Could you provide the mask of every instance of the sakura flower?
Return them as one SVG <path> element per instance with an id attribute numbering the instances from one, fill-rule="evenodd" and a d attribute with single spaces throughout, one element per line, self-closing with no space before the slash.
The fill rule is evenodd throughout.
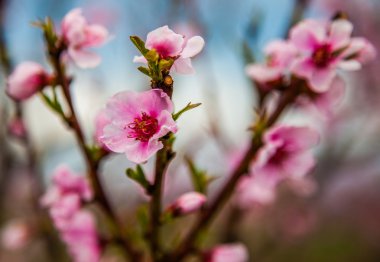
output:
<path id="1" fill-rule="evenodd" d="M 128 159 L 136 163 L 141 163 L 147 160 L 164 146 L 159 139 L 171 132 L 175 133 L 178 130 L 176 124 L 172 117 L 173 105 L 169 97 L 161 89 L 153 89 L 148 91 L 138 93 L 129 91 L 118 93 L 109 100 L 106 107 L 105 113 L 111 121 L 103 129 L 99 138 L 102 143 L 113 152 L 121 153 L 125 153 Z"/>
<path id="2" fill-rule="evenodd" d="M 36 93 L 46 85 L 48 84 L 48 74 L 40 64 L 30 61 L 20 63 L 9 77 L 7 83 L 7 94 L 14 99 L 19 101 L 24 100 L 30 97 Z"/>
<path id="3" fill-rule="evenodd" d="M 188 193 L 181 195 L 175 202 L 170 205 L 169 209 L 173 214 L 178 215 L 183 215 L 195 212 L 199 210 L 205 203 L 207 199 L 206 196 L 200 193 L 196 192 L 188 192 Z"/>
<path id="4" fill-rule="evenodd" d="M 83 17 L 81 8 L 76 8 L 69 12 L 64 18 L 61 24 L 63 38 L 67 47 L 68 51 L 67 52 L 69 56 L 79 67 L 84 68 L 89 68 L 97 66 L 101 62 L 101 58 L 96 54 L 85 49 L 95 47 L 99 47 L 106 43 L 109 38 L 109 34 L 106 28 L 100 25 L 96 24 L 88 24 L 87 20 Z"/>
<path id="5" fill-rule="evenodd" d="M 207 253 L 205 261 L 208 262 L 248 262 L 249 258 L 248 250 L 246 248 L 243 244 L 225 244 L 217 246 Z"/>
<path id="6" fill-rule="evenodd" d="M 247 65 L 246 70 L 247 75 L 251 78 L 261 86 L 265 88 L 269 88 L 277 81 L 281 81 L 281 80 L 297 53 L 297 51 L 293 44 L 289 42 L 281 40 L 277 40 L 268 44 L 264 51 L 267 58 L 266 64 L 251 64 Z"/>
<path id="7" fill-rule="evenodd" d="M 175 59 L 173 66 L 174 70 L 179 73 L 184 74 L 190 74 L 195 73 L 191 63 L 191 58 L 198 54 L 203 49 L 204 45 L 204 41 L 202 37 L 198 36 L 194 36 L 189 39 L 187 39 L 183 36 L 174 32 L 166 25 L 149 32 L 144 46 L 148 49 L 153 49 L 161 56 L 159 57 L 164 59 L 169 58 Z M 135 56 L 134 62 L 146 63 L 145 57 L 141 56 Z"/>
<path id="8" fill-rule="evenodd" d="M 310 149 L 318 143 L 319 137 L 317 132 L 307 127 L 302 127 L 284 126 L 281 125 L 273 127 L 267 131 L 263 138 L 264 145 L 259 152 L 256 160 L 251 168 L 254 175 L 257 176 L 267 176 L 278 182 L 285 178 L 301 178 L 309 172 L 315 163 L 313 155 L 311 154 Z"/>
<path id="9" fill-rule="evenodd" d="M 290 32 L 290 40 L 300 52 L 299 58 L 293 63 L 292 68 L 293 73 L 308 80 L 311 89 L 316 92 L 323 92 L 327 91 L 336 75 L 336 70 L 339 68 L 346 70 L 355 70 L 360 69 L 362 63 L 365 59 L 361 59 L 357 56 L 346 53 L 350 46 L 356 45 L 352 42 L 357 40 L 351 39 L 351 35 L 353 28 L 352 24 L 348 21 L 343 19 L 339 19 L 330 23 L 313 20 L 306 20 L 296 25 Z"/>

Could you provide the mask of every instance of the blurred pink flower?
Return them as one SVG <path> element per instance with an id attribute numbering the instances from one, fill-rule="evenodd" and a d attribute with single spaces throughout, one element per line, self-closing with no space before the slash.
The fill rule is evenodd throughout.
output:
<path id="1" fill-rule="evenodd" d="M 189 39 L 187 39 L 183 36 L 174 32 L 167 25 L 158 28 L 148 33 L 145 45 L 146 49 L 153 49 L 157 51 L 161 58 L 174 58 L 175 60 L 173 67 L 176 72 L 183 74 L 190 74 L 195 73 L 191 63 L 191 58 L 198 54 L 203 49 L 204 45 L 204 41 L 202 37 L 198 36 L 194 36 Z M 141 56 L 135 56 L 133 62 L 140 62 L 146 63 L 145 57 Z"/>
<path id="2" fill-rule="evenodd" d="M 108 101 L 105 112 L 110 120 L 110 123 L 104 127 L 99 138 L 110 150 L 119 153 L 125 153 L 128 159 L 136 163 L 141 163 L 147 160 L 164 146 L 159 139 L 171 132 L 175 133 L 178 130 L 176 124 L 172 117 L 173 105 L 169 97 L 161 89 L 153 89 L 148 91 L 138 93 L 130 91 L 122 92 L 115 95 Z"/>
<path id="3" fill-rule="evenodd" d="M 102 111 L 99 111 L 95 118 L 95 133 L 94 137 L 97 144 L 103 148 L 103 149 L 108 150 L 107 146 L 102 142 L 100 138 L 103 133 L 103 130 L 106 125 L 110 124 L 110 120 L 105 110 L 100 110 Z"/>
<path id="4" fill-rule="evenodd" d="M 251 64 L 247 65 L 246 70 L 247 75 L 253 80 L 267 88 L 271 86 L 271 82 L 274 82 L 281 79 L 284 75 L 289 67 L 291 63 L 297 54 L 297 50 L 292 43 L 286 41 L 280 40 L 276 40 L 269 43 L 265 48 L 264 52 L 266 56 L 266 64 Z"/>
<path id="5" fill-rule="evenodd" d="M 70 253 L 76 262 L 95 262 L 99 261 L 101 252 L 99 240 L 97 232 L 95 219 L 90 212 L 83 210 L 83 201 L 89 201 L 92 197 L 92 193 L 88 183 L 84 177 L 77 176 L 69 169 L 65 165 L 56 169 L 53 179 L 53 184 L 41 199 L 41 203 L 44 207 L 48 207 L 50 215 L 62 238 L 68 247 Z"/>
<path id="6" fill-rule="evenodd" d="M 257 158 L 252 164 L 251 171 L 254 176 L 268 176 L 276 182 L 278 182 L 286 178 L 301 178 L 309 172 L 314 165 L 315 161 L 310 149 L 318 143 L 319 137 L 317 132 L 307 127 L 299 127 L 279 125 L 271 128 L 263 137 L 264 146 L 259 150 Z"/>
<path id="7" fill-rule="evenodd" d="M 46 85 L 48 84 L 48 74 L 40 64 L 31 61 L 27 61 L 18 65 L 13 72 L 9 77 L 7 81 L 7 94 L 14 99 L 19 101 L 24 100 L 30 97 L 36 93 Z"/>
<path id="8" fill-rule="evenodd" d="M 76 8 L 69 12 L 64 18 L 61 25 L 63 37 L 68 49 L 68 54 L 79 67 L 84 68 L 89 68 L 97 66 L 101 62 L 101 58 L 96 54 L 85 49 L 89 48 L 101 46 L 109 40 L 109 34 L 106 28 L 100 25 L 96 24 L 88 24 L 87 20 L 83 17 L 81 8 Z"/>
<path id="9" fill-rule="evenodd" d="M 276 197 L 276 184 L 274 180 L 270 177 L 261 175 L 259 176 L 250 175 L 242 178 L 239 182 L 237 189 L 237 198 L 236 200 L 238 205 L 242 208 L 247 208 L 251 207 L 255 204 L 263 205 L 267 205 L 273 203 Z"/>
<path id="10" fill-rule="evenodd" d="M 208 262 L 248 262 L 249 258 L 248 250 L 247 249 L 244 245 L 239 243 L 240 244 L 226 244 L 220 245 L 215 247 L 207 253 L 205 261 Z"/>
<path id="11" fill-rule="evenodd" d="M 291 29 L 290 36 L 290 40 L 300 52 L 299 58 L 295 60 L 292 66 L 292 72 L 298 76 L 306 78 L 309 82 L 310 88 L 316 92 L 326 92 L 330 86 L 336 74 L 336 69 L 353 70 L 358 70 L 361 66 L 361 61 L 358 54 L 365 49 L 368 49 L 368 45 L 363 47 L 359 50 L 355 50 L 358 53 L 348 52 L 352 47 L 354 39 L 350 39 L 353 28 L 352 24 L 348 21 L 343 19 L 338 19 L 330 23 L 313 20 L 306 20 L 299 23 Z"/>
<path id="12" fill-rule="evenodd" d="M 195 212 L 202 208 L 203 204 L 204 205 L 207 200 L 206 196 L 200 193 L 196 192 L 189 192 L 182 195 L 171 204 L 168 209 L 169 210 L 175 215 L 183 215 Z"/>
<path id="13" fill-rule="evenodd" d="M 18 220 L 14 219 L 16 220 L 12 220 L 6 224 L 5 224 L 1 230 L 1 234 L 0 238 L 1 244 L 4 248 L 11 250 L 17 250 L 22 248 L 27 245 L 30 240 L 31 234 L 31 232 L 29 226 L 25 222 Z"/>

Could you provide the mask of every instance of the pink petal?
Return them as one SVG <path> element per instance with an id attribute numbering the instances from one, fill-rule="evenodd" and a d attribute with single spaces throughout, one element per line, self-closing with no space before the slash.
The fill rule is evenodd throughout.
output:
<path id="1" fill-rule="evenodd" d="M 85 43 L 83 43 L 83 46 L 94 47 L 98 47 L 102 45 L 107 41 L 109 36 L 108 32 L 106 28 L 100 25 L 90 25 L 85 28 L 86 38 Z"/>
<path id="2" fill-rule="evenodd" d="M 361 63 L 355 60 L 342 60 L 344 61 L 340 61 L 338 65 L 340 69 L 342 69 L 348 71 L 356 71 L 361 69 L 362 67 Z"/>
<path id="3" fill-rule="evenodd" d="M 125 149 L 125 153 L 128 159 L 129 160 L 135 163 L 142 163 L 146 161 L 151 157 L 158 151 L 163 148 L 163 146 L 162 142 L 157 140 L 158 139 L 151 139 L 147 142 L 137 142 L 133 144 Z"/>
<path id="4" fill-rule="evenodd" d="M 177 215 L 183 215 L 195 212 L 199 210 L 205 203 L 207 199 L 206 196 L 198 192 L 189 192 L 182 195 L 172 203 L 169 209 L 173 210 L 173 212 L 178 213 L 180 213 Z"/>
<path id="5" fill-rule="evenodd" d="M 240 244 L 225 244 L 217 246 L 210 251 L 210 258 L 206 261 L 209 262 L 248 262 L 249 260 L 249 256 L 247 248 L 244 245 Z"/>
<path id="6" fill-rule="evenodd" d="M 353 25 L 347 20 L 343 19 L 339 19 L 332 22 L 330 30 L 330 35 L 329 37 L 334 51 L 349 45 L 350 40 L 350 37 L 353 29 Z"/>
<path id="7" fill-rule="evenodd" d="M 184 58 L 189 58 L 194 56 L 201 52 L 201 51 L 203 48 L 205 43 L 203 38 L 199 36 L 194 36 L 187 41 L 185 46 L 182 52 L 181 53 L 181 57 Z"/>
<path id="8" fill-rule="evenodd" d="M 333 80 L 336 75 L 336 72 L 334 68 L 330 69 L 331 68 L 328 68 L 324 69 L 318 69 L 314 71 L 314 73 L 309 80 L 309 83 L 312 90 L 319 93 L 324 92 L 328 90 Z"/>
<path id="9" fill-rule="evenodd" d="M 268 82 L 276 80 L 280 78 L 281 78 L 283 71 L 278 68 L 257 64 L 250 64 L 252 65 L 247 65 L 246 70 L 245 68 L 246 73 L 250 78 L 259 83 L 264 84 L 268 83 Z"/>
<path id="10" fill-rule="evenodd" d="M 140 63 L 147 64 L 147 61 L 144 56 L 134 56 L 133 61 L 135 63 Z"/>
<path id="11" fill-rule="evenodd" d="M 183 74 L 192 74 L 195 72 L 193 68 L 191 63 L 191 59 L 189 58 L 181 58 L 181 57 L 176 60 L 175 61 L 173 65 L 174 70 L 178 73 Z"/>
<path id="12" fill-rule="evenodd" d="M 287 174 L 286 175 L 291 178 L 295 178 L 298 179 L 303 177 L 308 174 L 315 164 L 315 160 L 313 156 L 310 152 L 302 152 L 304 153 L 294 155 L 290 158 L 284 163 L 284 168 Z"/>
<path id="13" fill-rule="evenodd" d="M 69 48 L 68 53 L 73 61 L 74 61 L 76 65 L 82 68 L 91 68 L 95 67 L 100 64 L 101 60 L 100 56 L 92 52 L 79 49 Z"/>
<path id="14" fill-rule="evenodd" d="M 315 47 L 323 41 L 326 36 L 326 27 L 325 23 L 313 20 L 304 20 L 293 27 L 290 32 L 290 41 L 294 44 L 296 48 L 302 51 L 313 51 Z"/>
<path id="15" fill-rule="evenodd" d="M 291 71 L 296 75 L 303 78 L 310 79 L 312 75 L 315 70 L 315 66 L 309 58 L 298 58 L 300 59 L 296 59 L 291 66 Z"/>
<path id="16" fill-rule="evenodd" d="M 168 57 L 174 57 L 180 55 L 184 43 L 184 39 L 182 35 L 177 34 L 173 31 L 167 26 L 163 26 L 152 31 L 147 35 L 147 39 L 145 44 L 146 48 L 151 49 L 155 49 L 159 54 L 165 58 Z"/>
<path id="17" fill-rule="evenodd" d="M 157 118 L 158 121 L 159 131 L 152 137 L 157 139 L 164 136 L 170 132 L 175 133 L 177 132 L 177 125 L 172 116 L 172 114 L 165 110 L 164 112 L 163 110 Z"/>

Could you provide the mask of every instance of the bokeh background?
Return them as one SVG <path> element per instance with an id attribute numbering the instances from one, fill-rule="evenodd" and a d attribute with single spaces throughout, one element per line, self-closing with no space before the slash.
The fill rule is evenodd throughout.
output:
<path id="1" fill-rule="evenodd" d="M 380 51 L 380 2 L 376 0 L 239 0 L 235 1 L 221 0 L 123 0 L 78 0 L 74 1 L 38 0 L 1 0 L 1 36 L 13 66 L 27 59 L 45 64 L 43 40 L 39 29 L 30 23 L 50 15 L 58 26 L 63 16 L 74 7 L 82 7 L 85 15 L 90 21 L 105 24 L 114 37 L 108 44 L 98 50 L 103 59 L 102 65 L 89 71 L 70 66 L 70 72 L 74 77 L 73 89 L 75 104 L 89 141 L 93 140 L 94 118 L 110 96 L 122 90 L 143 90 L 149 87 L 149 79 L 137 71 L 132 59 L 137 52 L 129 39 L 129 35 L 137 35 L 144 39 L 148 32 L 162 25 L 169 25 L 174 31 L 189 35 L 201 35 L 206 41 L 205 49 L 194 61 L 196 74 L 189 76 L 173 75 L 175 83 L 174 102 L 177 110 L 190 102 L 201 102 L 202 106 L 184 115 L 179 122 L 180 130 L 175 148 L 178 154 L 170 169 L 166 185 L 165 202 L 169 202 L 182 193 L 191 189 L 188 171 L 183 159 L 186 154 L 211 175 L 219 177 L 210 187 L 210 195 L 223 183 L 231 153 L 244 147 L 249 136 L 247 129 L 254 116 L 255 91 L 243 68 L 250 60 L 262 61 L 262 47 L 273 39 L 286 37 L 290 26 L 304 17 L 328 19 L 337 11 L 345 11 L 355 27 L 354 34 L 368 37 Z M 380 261 L 380 61 L 376 60 L 361 71 L 344 76 L 348 86 L 344 100 L 332 118 L 325 119 L 291 110 L 283 120 L 292 123 L 307 123 L 317 128 L 322 134 L 322 144 L 317 148 L 318 164 L 312 174 L 311 189 L 301 195 L 288 189 L 297 185 L 284 186 L 275 203 L 242 211 L 232 205 L 225 210 L 211 232 L 210 241 L 243 241 L 249 248 L 252 261 Z M 60 163 L 66 163 L 79 172 L 84 171 L 84 164 L 72 135 L 55 115 L 46 108 L 38 96 L 27 101 L 23 106 L 32 152 L 27 151 L 21 142 L 9 136 L 7 124 L 15 113 L 14 105 L 4 94 L 5 80 L 2 76 L 0 102 L 0 227 L 6 228 L 9 223 L 22 223 L 27 230 L 25 245 L 16 248 L 3 243 L 0 248 L 0 261 L 52 261 L 46 253 L 46 236 L 37 230 L 39 222 L 34 219 L 38 204 L 35 199 L 48 183 L 52 172 Z M 144 195 L 124 174 L 125 169 L 134 166 L 121 155 L 115 155 L 106 160 L 102 167 L 102 178 L 113 204 L 121 214 L 132 214 L 140 203 L 146 201 Z M 32 155 L 38 172 L 32 172 L 28 159 Z M 150 174 L 154 167 L 149 161 L 146 170 Z M 62 255 L 60 260 L 68 259 Z M 35 181 L 38 174 L 40 181 Z"/>

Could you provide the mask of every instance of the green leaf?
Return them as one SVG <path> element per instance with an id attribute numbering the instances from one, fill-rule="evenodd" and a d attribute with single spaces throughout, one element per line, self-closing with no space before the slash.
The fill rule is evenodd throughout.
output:
<path id="1" fill-rule="evenodd" d="M 205 194 L 207 193 L 207 187 L 209 183 L 215 179 L 215 177 L 208 177 L 206 171 L 198 169 L 191 158 L 187 156 L 185 156 L 185 160 L 187 164 L 188 168 L 190 172 L 192 181 L 195 191 Z"/>
<path id="2" fill-rule="evenodd" d="M 190 103 L 192 102 L 188 103 L 186 107 L 185 107 L 181 110 L 178 112 L 174 114 L 173 115 L 173 119 L 176 120 L 185 112 L 192 109 L 197 107 L 201 105 L 201 103 L 192 104 Z"/>
<path id="3" fill-rule="evenodd" d="M 145 57 L 145 56 L 149 51 L 149 50 L 145 48 L 145 44 L 143 40 L 142 40 L 137 36 L 130 36 L 130 39 L 132 42 L 144 57 Z"/>
<path id="4" fill-rule="evenodd" d="M 148 68 L 141 66 L 137 68 L 139 71 L 146 75 L 150 77 L 151 76 L 150 71 Z"/>
<path id="5" fill-rule="evenodd" d="M 131 168 L 128 168 L 126 171 L 127 176 L 139 184 L 149 193 L 151 186 L 150 182 L 147 180 L 144 172 L 141 166 L 139 165 L 137 165 L 135 170 Z"/>

